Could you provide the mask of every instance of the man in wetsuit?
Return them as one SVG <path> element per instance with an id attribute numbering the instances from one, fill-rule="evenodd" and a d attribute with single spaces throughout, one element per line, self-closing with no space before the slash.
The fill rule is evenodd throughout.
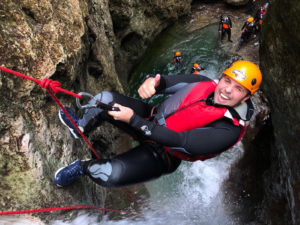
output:
<path id="1" fill-rule="evenodd" d="M 192 69 L 191 67 L 191 72 L 189 73 L 194 74 L 199 74 L 201 70 L 204 70 L 204 68 L 199 65 L 200 64 L 194 63 Z"/>
<path id="2" fill-rule="evenodd" d="M 232 24 L 230 17 L 227 15 L 221 15 L 220 18 L 219 24 L 219 28 L 218 30 L 221 34 L 221 42 L 222 42 L 224 38 L 226 33 L 227 33 L 228 37 L 228 41 L 231 42 L 232 42 L 231 38 L 231 34 Z"/>
<path id="3" fill-rule="evenodd" d="M 242 31 L 241 38 L 243 43 L 244 42 L 248 40 L 253 35 L 254 39 L 256 37 L 255 22 L 253 17 L 249 17 L 242 27 L 241 29 Z"/>
<path id="4" fill-rule="evenodd" d="M 251 37 L 256 38 L 256 25 L 253 17 L 249 17 L 242 27 L 241 30 L 241 37 L 236 50 L 237 52 L 241 47 L 241 46 L 249 41 Z"/>
<path id="5" fill-rule="evenodd" d="M 181 52 L 177 51 L 174 53 L 173 59 L 173 63 L 176 64 L 178 64 L 182 63 L 183 59 L 182 60 Z"/>
<path id="6" fill-rule="evenodd" d="M 255 27 L 256 31 L 255 29 L 256 34 L 260 32 L 263 19 L 264 16 L 268 7 L 269 3 L 268 2 L 263 5 L 265 6 L 260 7 L 256 13 L 254 19 Z"/>
<path id="7" fill-rule="evenodd" d="M 242 138 L 245 128 L 245 123 L 253 113 L 253 107 L 250 98 L 258 89 L 262 78 L 260 70 L 254 63 L 247 61 L 236 61 L 222 73 L 221 78 L 216 80 L 200 75 L 184 75 L 162 76 L 158 74 L 147 77 L 138 90 L 139 95 L 143 99 L 149 98 L 158 93 L 163 93 L 171 95 L 156 108 L 142 101 L 111 92 L 102 92 L 94 97 L 107 104 L 114 103 L 114 107 L 118 107 L 120 111 L 108 111 L 98 108 L 87 109 L 82 118 L 78 118 L 71 109 L 67 108 L 76 123 L 83 132 L 87 133 L 94 128 L 99 120 L 106 120 L 127 132 L 140 141 L 140 145 L 128 151 L 110 159 L 77 160 L 71 164 L 58 170 L 55 175 L 54 180 L 57 186 L 66 186 L 70 184 L 82 175 L 87 175 L 97 184 L 108 187 L 120 187 L 148 181 L 173 172 L 177 169 L 182 160 L 192 161 L 209 159 L 218 155 L 231 147 Z M 60 110 L 59 115 L 61 120 L 69 129 L 75 138 L 79 138 L 78 134 L 66 115 Z"/>
<path id="8" fill-rule="evenodd" d="M 183 59 L 180 51 L 176 51 L 174 54 L 173 59 L 172 59 L 174 67 L 173 69 L 177 70 L 180 69 Z"/>

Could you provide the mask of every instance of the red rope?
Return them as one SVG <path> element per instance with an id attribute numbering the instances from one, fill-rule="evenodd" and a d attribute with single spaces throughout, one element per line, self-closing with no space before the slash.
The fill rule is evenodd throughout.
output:
<path id="1" fill-rule="evenodd" d="M 4 71 L 9 73 L 35 82 L 39 84 L 42 88 L 46 89 L 51 96 L 67 116 L 80 135 L 81 135 L 84 140 L 91 149 L 97 158 L 100 158 L 96 151 L 88 140 L 85 136 L 81 131 L 78 126 L 57 98 L 54 93 L 63 92 L 69 95 L 79 98 L 83 97 L 82 96 L 64 89 L 59 86 L 61 85 L 59 81 L 54 81 L 45 77 L 42 81 L 25 75 L 21 73 L 14 71 L 4 67 L 0 66 L 0 70 Z"/>
<path id="2" fill-rule="evenodd" d="M 128 191 L 124 188 L 122 188 L 122 190 L 128 197 L 136 202 L 138 202 L 138 201 L 133 194 Z"/>
<path id="3" fill-rule="evenodd" d="M 78 126 L 72 118 L 71 116 L 63 106 L 54 94 L 51 89 L 47 89 L 48 92 L 54 100 L 59 106 L 67 116 L 73 125 L 76 129 L 78 133 L 79 133 L 90 148 L 98 159 L 100 158 L 100 157 L 89 141 L 79 128 Z"/>
<path id="4" fill-rule="evenodd" d="M 4 71 L 17 76 L 24 78 L 28 80 L 34 81 L 36 83 L 40 84 L 41 87 L 46 89 L 50 88 L 54 93 L 63 92 L 69 95 L 71 95 L 78 98 L 81 98 L 82 96 L 72 92 L 64 89 L 59 86 L 61 85 L 59 81 L 54 81 L 45 77 L 42 81 L 25 75 L 15 71 L 9 69 L 4 67 L 0 66 L 0 70 Z"/>
<path id="5" fill-rule="evenodd" d="M 149 206 L 145 205 L 145 202 L 141 201 L 143 202 L 138 201 L 138 199 L 133 195 L 135 194 L 133 194 L 125 189 L 126 188 L 121 188 L 122 192 L 124 192 L 129 198 L 130 199 L 135 202 L 140 206 L 142 206 L 150 210 L 152 210 Z"/>
<path id="6" fill-rule="evenodd" d="M 77 209 L 92 209 L 105 211 L 122 213 L 127 214 L 133 214 L 137 215 L 138 214 L 137 212 L 133 212 L 120 210 L 112 209 L 102 208 L 91 206 L 72 206 L 68 207 L 62 207 L 48 208 L 34 209 L 28 210 L 4 211 L 0 212 L 0 216 L 6 215 L 21 214 L 28 214 L 33 213 L 46 212 L 62 210 Z"/>

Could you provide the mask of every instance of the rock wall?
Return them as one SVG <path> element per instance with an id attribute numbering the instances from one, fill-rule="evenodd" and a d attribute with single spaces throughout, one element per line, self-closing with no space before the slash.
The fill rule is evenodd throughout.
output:
<path id="1" fill-rule="evenodd" d="M 126 81 L 129 69 L 142 55 L 144 51 L 161 31 L 180 16 L 189 13 L 191 1 L 170 0 L 166 1 L 158 0 L 137 0 L 133 1 L 109 0 L 1 0 L 0 5 L 0 65 L 9 68 L 37 79 L 50 78 L 61 82 L 61 87 L 74 92 L 84 91 L 95 94 L 102 90 L 112 90 L 123 91 L 120 80 Z M 103 206 L 106 190 L 95 185 L 83 178 L 70 188 L 60 189 L 54 186 L 53 175 L 56 170 L 78 158 L 86 158 L 91 156 L 90 150 L 84 142 L 73 140 L 66 129 L 60 124 L 57 114 L 58 108 L 46 91 L 41 89 L 38 84 L 1 71 L 0 76 L 0 146 L 0 176 L 1 180 L 0 205 L 1 210 L 14 210 L 71 205 L 88 205 Z M 89 137 L 102 156 L 119 151 L 120 133 L 109 125 L 103 125 Z M 74 98 L 60 93 L 56 95 L 62 103 L 74 107 Z"/>
<path id="2" fill-rule="evenodd" d="M 103 205 L 105 190 L 91 189 L 92 185 L 84 185 L 80 183 L 71 190 L 57 189 L 53 182 L 53 176 L 55 171 L 62 166 L 88 154 L 82 149 L 84 145 L 71 139 L 67 131 L 60 124 L 57 118 L 57 112 L 58 108 L 48 94 L 35 83 L 6 73 L 1 72 L 0 79 L 0 87 L 1 91 L 0 104 L 1 123 L 0 130 L 1 156 L 0 160 L 1 170 L 0 174 L 1 180 L 1 189 L 0 200 L 1 210 L 14 210 L 71 205 L 90 204 Z M 88 88 L 92 91 L 109 86 L 121 90 L 121 86 L 115 76 L 113 80 L 110 72 L 106 75 L 90 73 L 87 55 L 91 55 L 89 49 L 91 45 L 88 26 L 84 19 L 88 17 L 89 3 L 81 1 L 1 1 L 0 6 L 0 56 L 1 54 L 0 65 L 10 68 L 38 79 L 49 78 L 60 81 L 63 87 L 72 91 Z M 57 94 L 63 103 L 69 104 L 75 100 L 65 95 Z M 112 66 L 102 64 L 104 72 L 110 70 Z M 110 84 L 100 85 L 102 80 L 110 80 Z M 94 193 L 95 199 L 89 199 L 90 193 Z M 88 87 L 93 83 L 99 83 L 96 87 Z M 106 40 L 99 33 L 98 37 Z M 111 79 L 103 78 L 106 76 Z"/>
<path id="3" fill-rule="evenodd" d="M 300 56 L 300 32 L 298 24 L 300 20 L 300 2 L 296 0 L 273 0 L 270 4 L 262 25 L 262 30 L 260 40 L 260 65 L 263 75 L 262 89 L 267 98 L 271 108 L 271 116 L 263 128 L 246 149 L 246 153 L 236 167 L 232 169 L 231 175 L 229 181 L 231 196 L 235 196 L 229 200 L 234 205 L 233 210 L 235 218 L 239 218 L 242 224 L 250 224 L 295 225 L 300 224 L 300 170 L 299 166 L 300 154 L 299 150 L 300 148 L 299 140 L 300 134 L 300 106 L 299 102 L 300 96 L 299 88 L 300 82 L 299 76 L 300 70 L 300 66 L 298 60 Z"/>
<path id="4" fill-rule="evenodd" d="M 300 88 L 299 90 L 300 81 L 299 77 L 300 71 L 300 65 L 298 60 L 300 56 L 300 30 L 299 26 L 300 16 L 300 2 L 296 0 L 276 0 L 271 2 L 263 26 L 260 51 L 261 65 L 264 75 L 264 79 L 263 88 L 271 104 L 272 116 L 272 125 L 273 129 L 270 147 L 270 167 L 263 176 L 265 194 L 263 204 L 263 211 L 267 221 L 273 224 L 300 224 L 300 153 L 300 146 L 299 142 L 300 132 Z"/>

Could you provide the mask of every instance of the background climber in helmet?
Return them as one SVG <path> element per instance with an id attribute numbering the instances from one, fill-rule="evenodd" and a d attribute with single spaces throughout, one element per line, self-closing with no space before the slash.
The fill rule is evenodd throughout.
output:
<path id="1" fill-rule="evenodd" d="M 176 51 L 174 54 L 173 61 L 174 64 L 178 64 L 182 63 L 183 59 L 182 60 L 181 52 L 180 51 Z"/>
<path id="2" fill-rule="evenodd" d="M 254 110 L 250 98 L 258 89 L 262 78 L 260 70 L 254 63 L 247 61 L 235 61 L 221 75 L 220 79 L 214 80 L 201 75 L 188 74 L 184 76 L 180 75 L 164 76 L 158 74 L 147 76 L 137 91 L 142 99 L 149 98 L 156 94 L 167 94 L 168 98 L 155 108 L 139 99 L 134 99 L 118 93 L 105 91 L 98 94 L 95 98 L 107 104 L 113 104 L 121 110 L 117 111 L 109 111 L 98 108 L 88 108 L 80 119 L 70 108 L 66 108 L 80 129 L 86 134 L 97 127 L 100 121 L 108 121 L 134 137 L 140 144 L 124 153 L 108 159 L 77 160 L 67 166 L 60 169 L 56 172 L 54 180 L 57 186 L 67 186 L 83 175 L 87 175 L 97 184 L 108 187 L 122 187 L 152 180 L 175 171 L 183 160 L 189 161 L 204 160 L 217 156 L 237 143 L 242 137 L 246 127 L 246 123 L 251 117 Z M 66 115 L 60 109 L 59 117 L 63 124 L 67 126 L 74 138 L 79 138 L 77 131 Z M 92 98 L 91 102 L 96 101 Z"/>
<path id="3" fill-rule="evenodd" d="M 221 32 L 221 42 L 222 42 L 224 38 L 226 33 L 227 33 L 228 37 L 228 41 L 231 42 L 232 42 L 231 38 L 231 34 L 232 24 L 230 17 L 227 15 L 221 15 L 220 18 L 219 24 L 219 28 L 218 30 L 220 34 Z"/>
<path id="4" fill-rule="evenodd" d="M 177 70 L 179 69 L 183 60 L 182 56 L 180 51 L 176 51 L 174 54 L 172 62 L 173 62 L 173 66 L 168 69 L 169 70 L 175 70 L 173 69 Z"/>
<path id="5" fill-rule="evenodd" d="M 269 4 L 268 2 L 263 5 L 263 6 L 258 9 L 256 13 L 254 18 L 255 24 L 256 34 L 260 32 L 261 27 L 263 20 L 263 18 L 266 12 L 267 8 Z"/>
<path id="6" fill-rule="evenodd" d="M 255 22 L 253 17 L 249 17 L 242 27 L 241 30 L 241 36 L 240 40 L 238 44 L 237 50 L 239 50 L 242 45 L 243 44 L 250 40 L 251 37 L 256 38 L 256 27 Z"/>
<path id="7" fill-rule="evenodd" d="M 199 74 L 201 70 L 204 70 L 204 68 L 199 65 L 200 64 L 194 63 L 192 68 L 191 69 L 191 74 Z"/>

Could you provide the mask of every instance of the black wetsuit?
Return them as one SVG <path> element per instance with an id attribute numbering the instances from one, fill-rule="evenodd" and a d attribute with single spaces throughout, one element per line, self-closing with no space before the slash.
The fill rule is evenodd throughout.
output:
<path id="1" fill-rule="evenodd" d="M 175 147 L 192 155 L 208 155 L 221 153 L 236 143 L 241 133 L 241 127 L 233 125 L 232 121 L 226 117 L 213 122 L 204 127 L 182 132 L 176 132 L 156 123 L 150 119 L 153 107 L 139 100 L 124 96 L 118 93 L 106 92 L 101 92 L 96 97 L 101 98 L 101 102 L 108 103 L 115 102 L 133 109 L 135 113 L 131 119 L 129 124 L 114 120 L 107 112 L 98 108 L 88 109 L 81 120 L 79 120 L 79 125 L 84 127 L 85 133 L 94 128 L 99 120 L 107 120 L 131 135 L 136 139 L 140 141 L 140 145 L 130 150 L 111 159 L 97 159 L 85 162 L 84 168 L 87 175 L 97 183 L 103 186 L 114 187 L 119 187 L 147 181 L 175 171 L 180 164 L 181 159 L 174 157 L 161 146 L 163 145 Z M 203 75 L 174 75 L 170 76 L 161 76 L 160 85 L 156 89 L 158 93 L 163 93 L 172 94 L 183 88 L 190 83 L 205 81 L 211 80 Z M 147 131 L 141 131 L 141 125 L 146 125 L 150 134 L 146 135 Z M 206 101 L 207 104 L 213 104 L 212 95 Z"/>
<path id="2" fill-rule="evenodd" d="M 191 72 L 189 73 L 194 74 L 199 74 L 200 71 L 204 70 L 204 68 L 199 66 L 197 67 L 193 67 L 191 68 Z"/>
<path id="3" fill-rule="evenodd" d="M 182 61 L 183 60 L 181 56 L 174 56 L 173 59 L 173 63 L 178 64 L 180 64 Z"/>
<path id="4" fill-rule="evenodd" d="M 241 37 L 241 41 L 244 42 L 248 41 L 250 39 L 251 35 L 255 35 L 256 31 L 255 21 L 254 21 L 250 23 L 249 22 L 245 22 L 241 29 L 242 30 L 243 30 Z"/>
<path id="5" fill-rule="evenodd" d="M 229 16 L 222 15 L 220 19 L 219 25 L 219 29 L 217 30 L 221 31 L 221 40 L 223 40 L 225 36 L 226 32 L 228 36 L 228 41 L 231 41 L 231 32 L 232 24 L 231 20 Z"/>

